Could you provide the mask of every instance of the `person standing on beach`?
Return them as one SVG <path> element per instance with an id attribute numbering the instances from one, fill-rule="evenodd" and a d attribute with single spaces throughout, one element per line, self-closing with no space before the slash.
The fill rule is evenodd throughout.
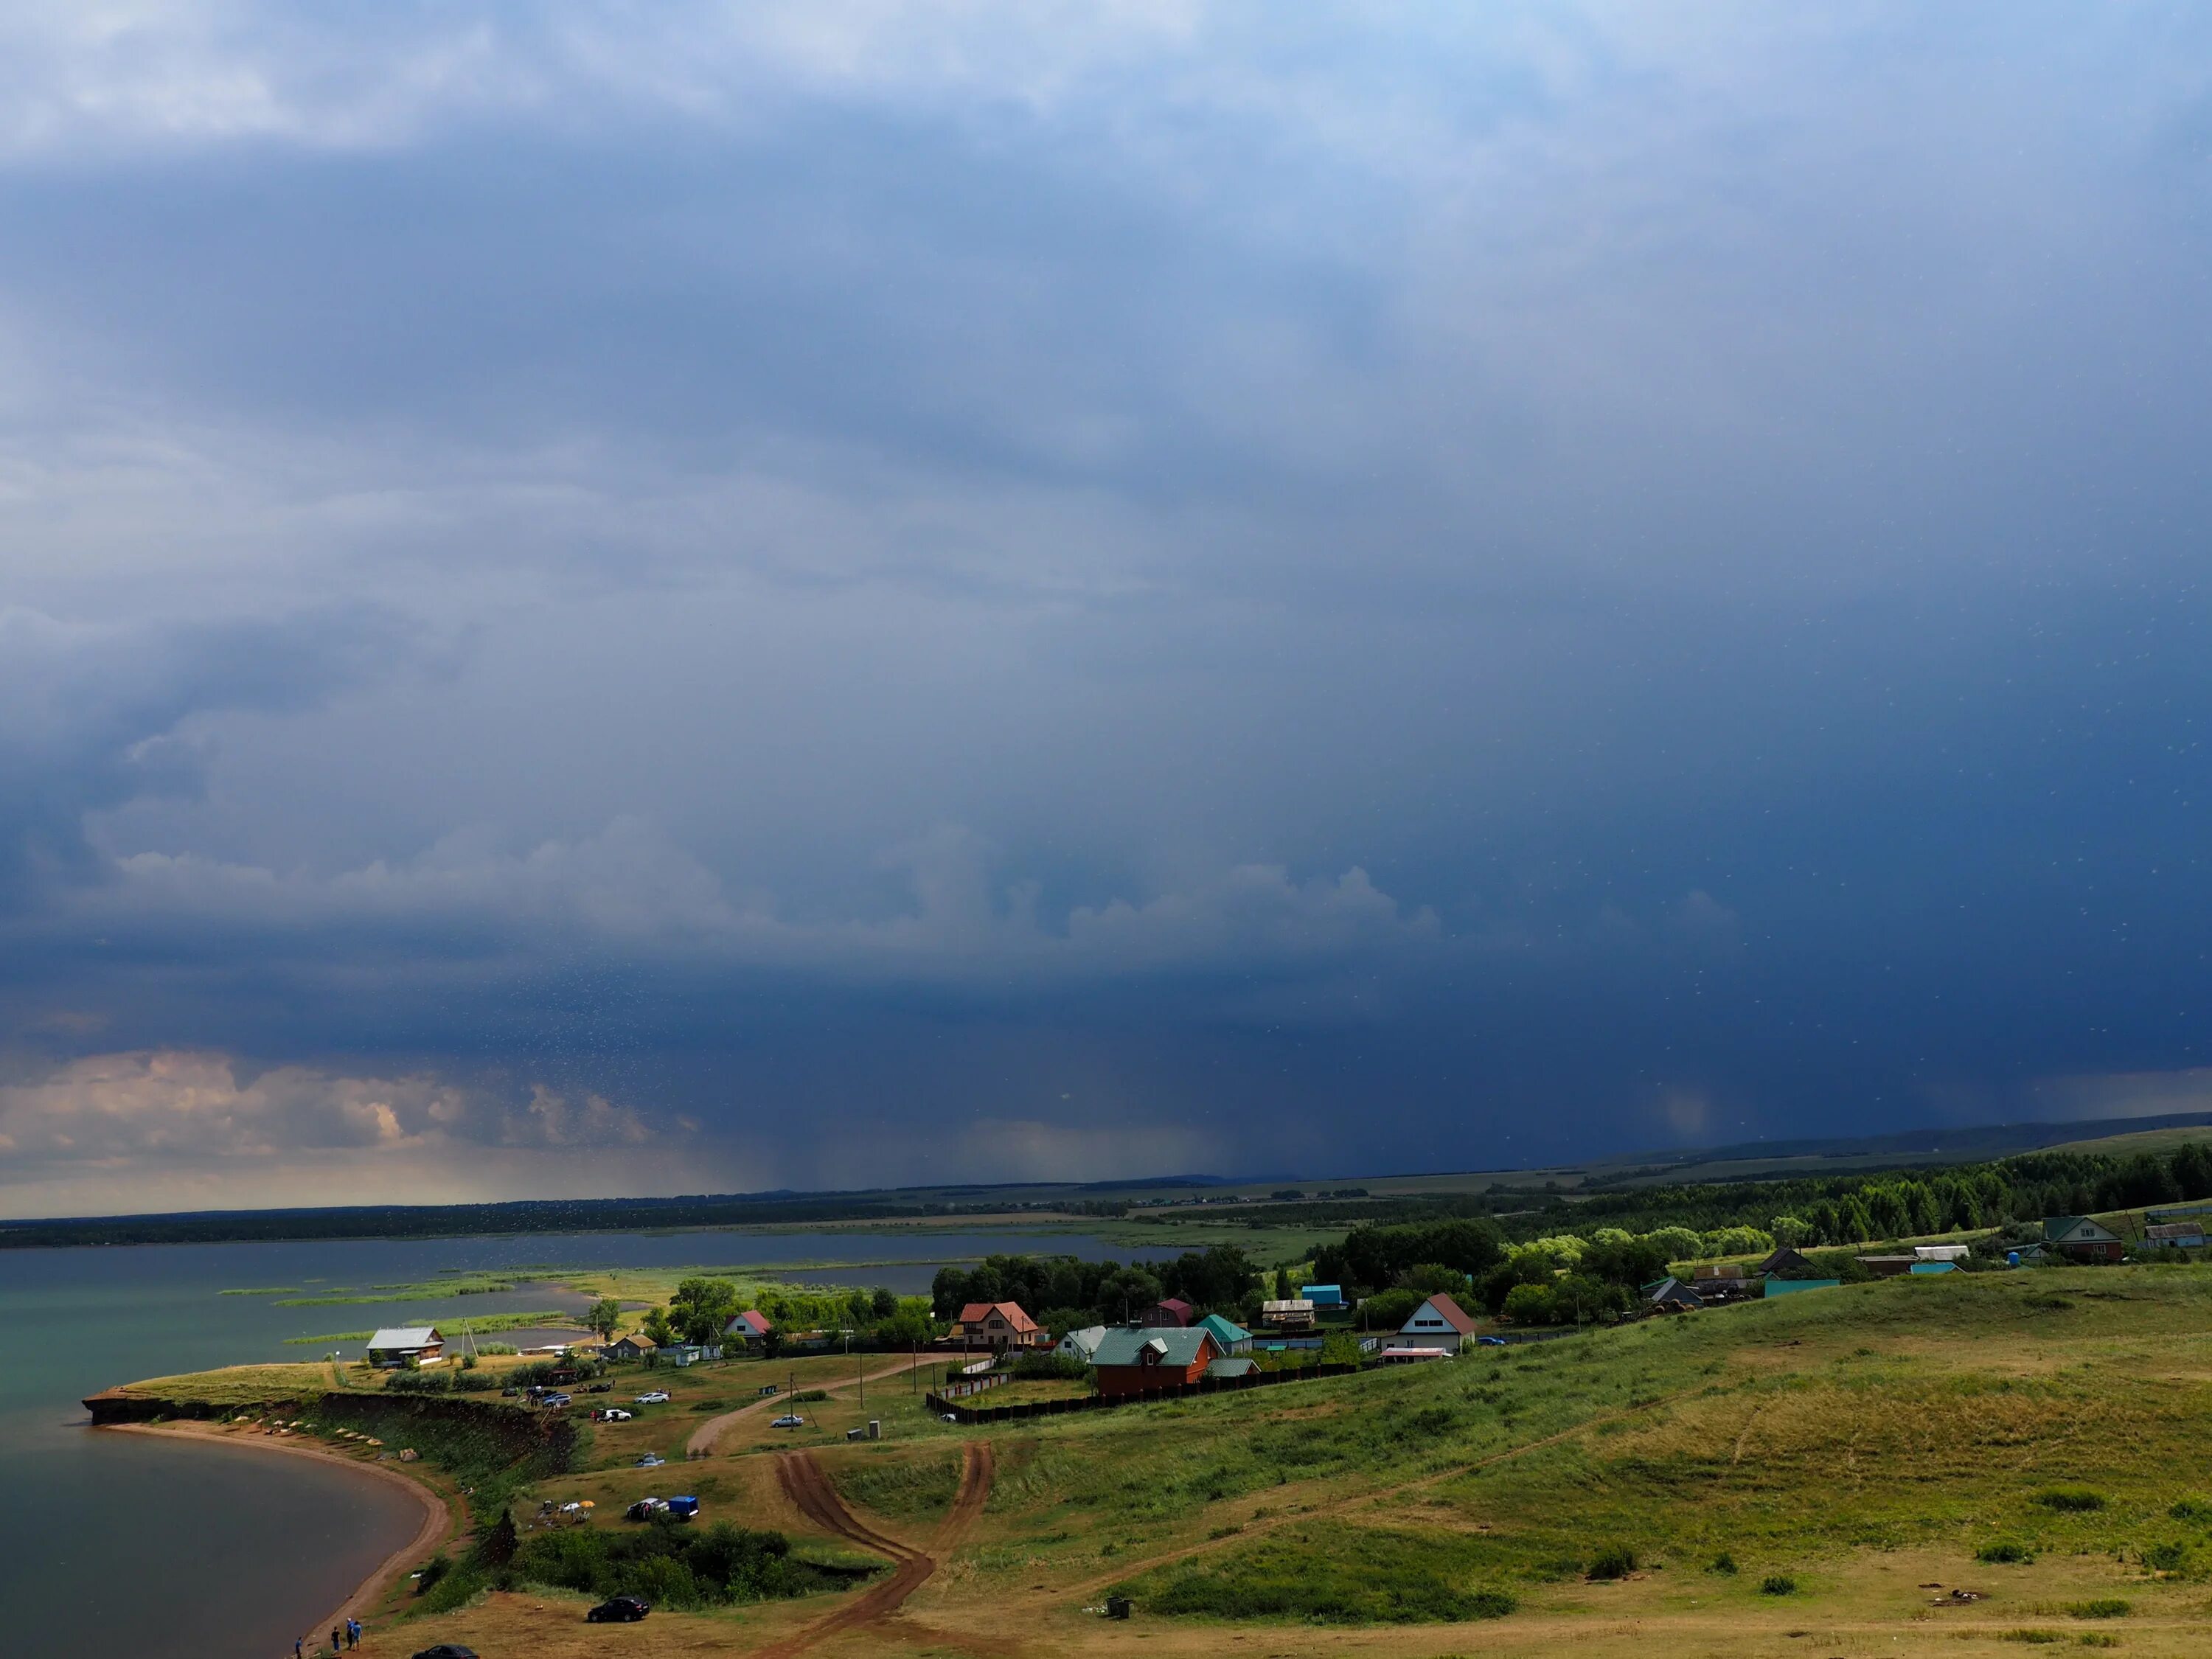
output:
<path id="1" fill-rule="evenodd" d="M 331 1650 L 333 1659 L 343 1650 L 343 1633 L 339 1626 L 332 1626 L 331 1632 Z"/>
<path id="2" fill-rule="evenodd" d="M 304 1659 L 304 1637 L 295 1637 L 294 1659 Z"/>
<path id="3" fill-rule="evenodd" d="M 356 1618 L 349 1617 L 346 1625 L 346 1644 L 349 1650 L 357 1648 L 362 1628 L 360 1622 Z"/>

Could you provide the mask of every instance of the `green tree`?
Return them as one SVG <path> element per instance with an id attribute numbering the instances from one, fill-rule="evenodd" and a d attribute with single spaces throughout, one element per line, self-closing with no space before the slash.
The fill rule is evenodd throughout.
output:
<path id="1" fill-rule="evenodd" d="M 666 1310 L 656 1306 L 647 1311 L 642 1321 L 642 1328 L 647 1336 L 658 1346 L 668 1346 L 675 1341 L 676 1333 Z"/>
<path id="2" fill-rule="evenodd" d="M 584 1321 L 586 1327 L 599 1335 L 603 1341 L 611 1341 L 623 1324 L 623 1311 L 621 1301 L 612 1297 L 605 1297 L 594 1302 L 586 1314 Z"/>

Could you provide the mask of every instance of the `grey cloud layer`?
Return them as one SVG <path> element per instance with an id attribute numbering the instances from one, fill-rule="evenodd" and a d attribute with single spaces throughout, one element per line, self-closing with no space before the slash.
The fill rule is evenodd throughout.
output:
<path id="1" fill-rule="evenodd" d="M 44 1069 L 177 1050 L 333 1079 L 419 1078 L 483 1098 L 599 1097 L 725 1148 L 784 1113 L 782 1180 L 834 1180 L 854 1139 L 1022 1170 L 1218 1156 L 1250 1168 L 1557 1155 L 1587 1144 L 2030 1110 L 2191 1088 L 2212 881 L 2198 856 L 2207 681 L 2202 307 L 2212 27 L 2190 13 L 1503 8 L 1413 15 L 1195 3 L 1127 8 L 411 6 L 312 13 L 243 3 L 11 16 L 0 37 L 0 1042 Z"/>

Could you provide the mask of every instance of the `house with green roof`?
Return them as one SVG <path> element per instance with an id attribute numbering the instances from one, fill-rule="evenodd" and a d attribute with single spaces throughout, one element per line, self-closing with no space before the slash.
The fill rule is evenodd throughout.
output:
<path id="1" fill-rule="evenodd" d="M 1224 1355 L 1242 1355 L 1249 1352 L 1253 1340 L 1251 1333 L 1219 1314 L 1208 1314 L 1195 1323 L 1212 1332 Z"/>
<path id="2" fill-rule="evenodd" d="M 1126 1327 L 1109 1328 L 1095 1348 L 1092 1359 L 1100 1395 L 1111 1397 L 1180 1387 L 1197 1382 L 1212 1361 L 1224 1357 L 1214 1333 L 1201 1323 L 1186 1328 Z"/>

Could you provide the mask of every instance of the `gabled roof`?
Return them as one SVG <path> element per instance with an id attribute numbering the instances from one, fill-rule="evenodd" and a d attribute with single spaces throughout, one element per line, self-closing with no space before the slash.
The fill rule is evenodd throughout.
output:
<path id="1" fill-rule="evenodd" d="M 2094 1243 L 2118 1243 L 2118 1236 L 2088 1217 L 2072 1216 L 2045 1218 L 2044 1224 L 2045 1242 Z"/>
<path id="2" fill-rule="evenodd" d="M 1692 1288 L 1669 1276 L 1647 1293 L 1646 1299 L 1654 1304 L 1672 1304 L 1695 1307 L 1703 1305 L 1703 1300 Z"/>
<path id="3" fill-rule="evenodd" d="M 2145 1228 L 2146 1238 L 2155 1242 L 2204 1237 L 2205 1228 L 2201 1221 L 2166 1224 L 2154 1224 Z"/>
<path id="4" fill-rule="evenodd" d="M 1250 1333 L 1218 1313 L 1206 1315 L 1197 1322 L 1197 1325 L 1212 1332 L 1217 1342 L 1225 1348 L 1234 1343 L 1251 1340 Z"/>
<path id="5" fill-rule="evenodd" d="M 995 1312 L 1004 1318 L 1010 1328 L 1018 1333 L 1034 1332 L 1039 1328 L 1036 1322 L 1018 1304 L 1009 1301 L 990 1303 L 972 1303 L 963 1305 L 958 1322 L 964 1327 L 983 1323 Z"/>
<path id="6" fill-rule="evenodd" d="M 1189 1327 L 1114 1328 L 1108 1330 L 1093 1352 L 1093 1364 L 1100 1367 L 1133 1366 L 1152 1363 L 1180 1370 L 1219 1355 L 1219 1343 L 1204 1326 Z M 1144 1357 L 1146 1349 L 1153 1350 L 1156 1357 L 1149 1361 Z"/>
<path id="7" fill-rule="evenodd" d="M 1069 1346 L 1086 1356 L 1094 1352 L 1099 1342 L 1106 1334 L 1107 1328 L 1104 1325 L 1096 1325 L 1070 1330 L 1061 1340 L 1061 1346 Z"/>
<path id="8" fill-rule="evenodd" d="M 1448 1328 L 1460 1335 L 1471 1334 L 1476 1328 L 1476 1322 L 1460 1307 L 1453 1297 L 1445 1292 L 1430 1296 L 1413 1314 L 1401 1328 L 1401 1334 L 1434 1334 L 1434 1324 L 1422 1325 L 1424 1319 L 1441 1319 Z"/>
<path id="9" fill-rule="evenodd" d="M 1220 1358 L 1210 1362 L 1206 1368 L 1206 1375 L 1212 1376 L 1238 1376 L 1249 1374 L 1257 1370 L 1256 1362 L 1249 1357 L 1239 1356 Z"/>
<path id="10" fill-rule="evenodd" d="M 641 1349 L 655 1349 L 659 1345 L 641 1330 L 634 1332 L 617 1339 L 617 1344 L 624 1343 Z"/>
<path id="11" fill-rule="evenodd" d="M 772 1328 L 771 1322 L 757 1310 L 749 1310 L 733 1315 L 725 1324 L 725 1334 L 748 1334 L 754 1336 L 763 1336 Z"/>
<path id="12" fill-rule="evenodd" d="M 1165 1297 L 1156 1303 L 1148 1312 L 1154 1313 L 1164 1313 L 1174 1318 L 1182 1326 L 1190 1326 L 1196 1310 L 1191 1303 L 1178 1297 Z"/>
<path id="13" fill-rule="evenodd" d="M 370 1349 L 401 1349 L 426 1347 L 441 1343 L 443 1340 L 434 1326 L 378 1329 L 366 1345 Z"/>

